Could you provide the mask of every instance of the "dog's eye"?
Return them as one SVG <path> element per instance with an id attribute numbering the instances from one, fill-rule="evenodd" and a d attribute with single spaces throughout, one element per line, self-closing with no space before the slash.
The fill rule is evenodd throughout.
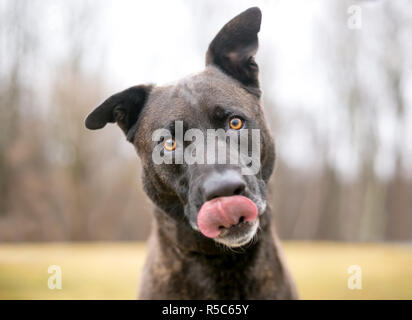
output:
<path id="1" fill-rule="evenodd" d="M 234 130 L 238 130 L 242 128 L 243 126 L 243 121 L 239 118 L 232 118 L 229 123 L 230 128 Z"/>
<path id="2" fill-rule="evenodd" d="M 168 138 L 170 139 L 165 140 L 163 144 L 164 148 L 168 151 L 172 151 L 175 150 L 176 146 L 176 141 L 172 138 Z"/>

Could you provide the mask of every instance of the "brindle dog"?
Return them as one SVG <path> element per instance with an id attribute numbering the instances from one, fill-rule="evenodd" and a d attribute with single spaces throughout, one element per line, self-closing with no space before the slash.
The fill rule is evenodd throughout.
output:
<path id="1" fill-rule="evenodd" d="M 206 69 L 201 72 L 166 86 L 138 85 L 111 96 L 93 111 L 86 119 L 86 127 L 93 130 L 102 128 L 109 122 L 116 122 L 136 149 L 143 167 L 143 185 L 145 191 L 155 205 L 153 226 L 147 247 L 148 255 L 141 282 L 140 299 L 292 299 L 297 298 L 295 287 L 284 262 L 278 240 L 270 225 L 271 212 L 266 204 L 265 189 L 274 167 L 275 157 L 274 143 L 265 121 L 260 99 L 261 95 L 258 78 L 258 67 L 254 59 L 258 46 L 258 34 L 261 22 L 261 10 L 255 7 L 245 11 L 226 24 L 210 44 L 206 56 Z M 166 141 L 152 141 L 152 135 L 155 130 L 161 128 L 173 129 L 175 120 L 183 121 L 184 129 L 195 128 L 202 130 L 222 128 L 233 133 L 247 129 L 260 129 L 260 169 L 254 175 L 241 175 L 240 165 L 226 164 L 155 164 L 152 155 L 154 148 L 160 145 L 164 153 L 175 152 L 176 144 L 185 143 L 172 137 Z"/>

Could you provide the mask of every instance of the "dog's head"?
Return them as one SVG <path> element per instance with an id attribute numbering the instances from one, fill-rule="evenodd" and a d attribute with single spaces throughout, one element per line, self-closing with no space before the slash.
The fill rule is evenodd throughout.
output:
<path id="1" fill-rule="evenodd" d="M 206 54 L 206 67 L 204 71 L 166 86 L 139 85 L 113 95 L 96 108 L 86 119 L 86 128 L 99 130 L 109 122 L 116 122 L 136 149 L 143 166 L 143 180 L 145 191 L 155 204 L 171 217 L 186 227 L 186 232 L 196 233 L 200 239 L 222 243 L 230 247 L 240 247 L 251 241 L 259 228 L 259 219 L 266 207 L 265 186 L 272 172 L 275 158 L 273 141 L 266 126 L 260 101 L 260 91 L 258 77 L 258 67 L 254 59 L 258 46 L 258 33 L 260 29 L 261 13 L 258 8 L 250 8 L 233 19 L 223 27 L 211 43 Z"/>

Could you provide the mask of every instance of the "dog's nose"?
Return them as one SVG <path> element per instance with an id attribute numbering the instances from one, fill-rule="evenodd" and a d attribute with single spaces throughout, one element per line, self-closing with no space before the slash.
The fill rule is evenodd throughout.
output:
<path id="1" fill-rule="evenodd" d="M 203 184 L 203 192 L 204 200 L 207 201 L 220 197 L 225 197 L 237 195 L 241 195 L 244 191 L 246 186 L 244 181 L 239 173 L 233 170 L 229 170 L 222 174 L 214 173 L 210 176 L 206 178 Z"/>

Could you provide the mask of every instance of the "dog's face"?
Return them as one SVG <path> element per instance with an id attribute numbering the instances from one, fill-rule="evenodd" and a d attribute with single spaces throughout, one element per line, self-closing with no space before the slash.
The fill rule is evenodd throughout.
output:
<path id="1" fill-rule="evenodd" d="M 92 112 L 86 120 L 86 126 L 91 129 L 100 129 L 108 122 L 117 122 L 136 149 L 143 166 L 143 179 L 145 191 L 155 204 L 184 227 L 186 231 L 199 234 L 207 241 L 213 240 L 230 247 L 243 246 L 252 240 L 259 228 L 259 217 L 266 211 L 265 186 L 272 172 L 274 163 L 274 145 L 263 116 L 258 79 L 258 68 L 253 58 L 258 46 L 257 34 L 260 28 L 261 15 L 259 8 L 251 8 L 233 19 L 221 30 L 209 46 L 206 59 L 206 70 L 166 86 L 135 86 L 112 96 Z M 257 145 L 258 155 L 253 164 L 254 170 L 244 171 L 251 166 L 248 162 L 253 143 Z M 226 133 L 216 139 L 217 150 L 208 143 L 209 132 Z M 247 148 L 233 148 L 232 141 L 243 141 Z M 231 159 L 221 161 L 219 151 L 223 148 L 223 154 Z M 258 141 L 253 141 L 253 132 L 258 133 Z M 231 161 L 233 149 L 238 161 Z M 204 157 L 202 162 L 197 158 L 200 154 Z"/>

